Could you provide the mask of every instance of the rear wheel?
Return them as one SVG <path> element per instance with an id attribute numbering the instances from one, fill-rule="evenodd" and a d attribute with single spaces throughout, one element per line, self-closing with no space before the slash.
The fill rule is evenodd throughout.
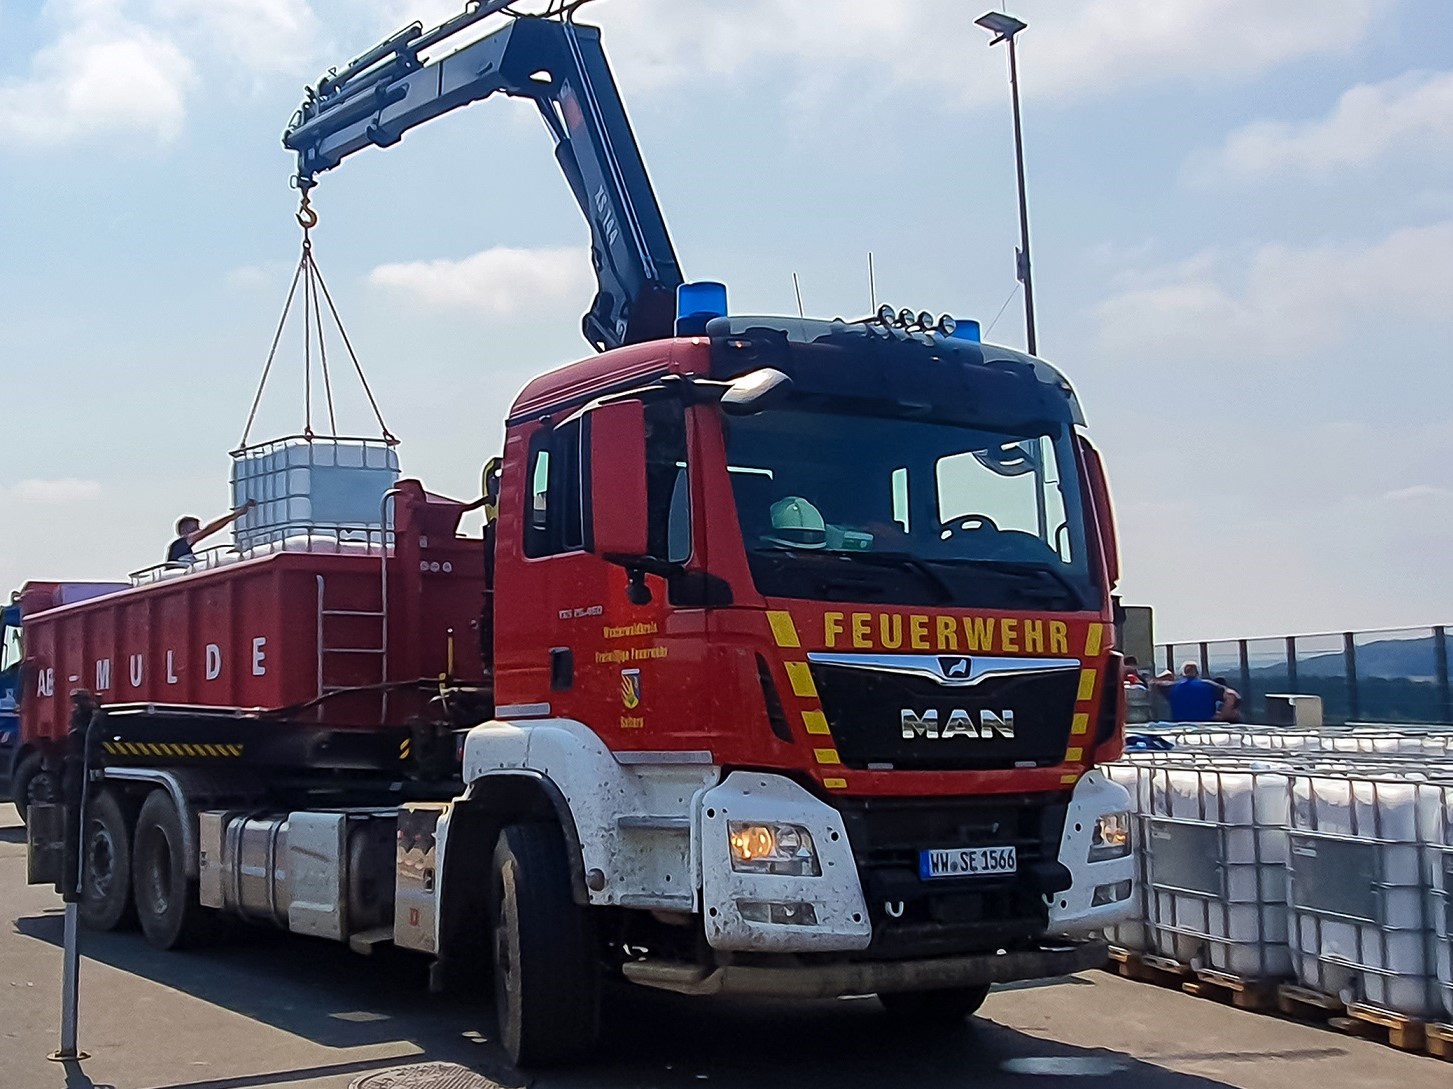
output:
<path id="1" fill-rule="evenodd" d="M 32 803 L 54 801 L 55 786 L 53 777 L 45 770 L 39 753 L 31 752 L 20 759 L 15 768 L 10 786 L 11 796 L 22 823 L 26 821 L 28 808 Z"/>
<path id="2" fill-rule="evenodd" d="M 981 1007 L 990 991 L 990 984 L 925 991 L 900 992 L 879 994 L 879 1000 L 891 1017 L 912 1025 L 927 1028 L 943 1028 L 961 1024 Z"/>
<path id="3" fill-rule="evenodd" d="M 113 791 L 103 788 L 88 800 L 82 863 L 82 885 L 79 912 L 81 921 L 91 930 L 108 931 L 135 920 L 131 891 L 131 846 L 128 823 L 122 804 Z"/>
<path id="4" fill-rule="evenodd" d="M 562 1064 L 585 1057 L 595 1046 L 599 1038 L 600 966 L 592 917 L 573 898 L 564 837 L 555 824 L 512 824 L 501 831 L 493 856 L 490 908 L 493 936 L 495 1005 L 502 1041 L 512 1061 L 519 1067 L 538 1067 Z"/>
<path id="5" fill-rule="evenodd" d="M 147 942 L 160 949 L 184 948 L 201 940 L 210 933 L 215 914 L 200 906 L 196 881 L 189 879 L 186 872 L 181 817 L 174 803 L 165 791 L 157 790 L 148 795 L 138 815 L 133 843 L 132 876 L 137 914 Z"/>

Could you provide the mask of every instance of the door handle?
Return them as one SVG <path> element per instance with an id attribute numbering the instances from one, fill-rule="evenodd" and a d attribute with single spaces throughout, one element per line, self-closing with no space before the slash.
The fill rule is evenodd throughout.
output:
<path id="1" fill-rule="evenodd" d="M 574 681 L 574 664 L 573 651 L 569 648 L 557 647 L 550 650 L 550 679 L 552 691 L 561 692 L 573 689 Z"/>

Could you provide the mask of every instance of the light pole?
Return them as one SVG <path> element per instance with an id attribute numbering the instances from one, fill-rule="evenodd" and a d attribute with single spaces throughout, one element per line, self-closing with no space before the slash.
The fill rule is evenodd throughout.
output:
<path id="1" fill-rule="evenodd" d="M 977 19 L 975 23 L 995 35 L 990 43 L 991 47 L 1002 42 L 1008 42 L 1009 63 L 1017 172 L 1021 243 L 1017 255 L 1017 276 L 1024 289 L 1027 351 L 1032 355 L 1037 355 L 1037 342 L 1033 295 L 1028 216 L 1015 42 L 1016 35 L 1027 27 L 1026 22 L 1001 12 L 989 12 Z"/>

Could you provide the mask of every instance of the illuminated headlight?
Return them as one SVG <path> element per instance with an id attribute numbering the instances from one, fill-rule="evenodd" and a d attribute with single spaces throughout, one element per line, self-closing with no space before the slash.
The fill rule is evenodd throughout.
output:
<path id="1" fill-rule="evenodd" d="M 1097 862 L 1124 857 L 1131 852 L 1131 819 L 1128 811 L 1101 815 L 1096 822 L 1088 855 L 1088 862 Z"/>
<path id="2" fill-rule="evenodd" d="M 820 877 L 821 871 L 811 835 L 807 829 L 793 824 L 728 821 L 729 845 L 733 869 L 738 872 L 805 877 Z"/>

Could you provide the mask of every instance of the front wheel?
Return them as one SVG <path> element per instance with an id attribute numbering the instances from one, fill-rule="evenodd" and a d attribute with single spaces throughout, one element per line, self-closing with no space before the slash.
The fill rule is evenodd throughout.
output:
<path id="1" fill-rule="evenodd" d="M 55 785 L 53 776 L 45 770 L 39 752 L 30 752 L 16 764 L 10 787 L 13 802 L 22 823 L 26 822 L 29 805 L 54 801 Z"/>
<path id="2" fill-rule="evenodd" d="M 928 1028 L 941 1028 L 959 1025 L 980 1008 L 989 994 L 990 984 L 925 991 L 900 992 L 879 994 L 879 1000 L 889 1015 L 908 1024 Z"/>
<path id="3" fill-rule="evenodd" d="M 592 916 L 574 901 L 563 834 L 554 824 L 530 823 L 503 828 L 493 854 L 490 908 L 493 936 L 495 1005 L 502 1041 L 512 1061 L 519 1067 L 539 1067 L 564 1064 L 587 1056 L 594 1048 L 599 1038 L 600 964 Z"/>
<path id="4" fill-rule="evenodd" d="M 131 883 L 131 842 L 128 823 L 121 803 L 112 790 L 103 788 L 88 802 L 82 860 L 82 882 L 79 918 L 91 930 L 110 931 L 134 920 Z"/>

